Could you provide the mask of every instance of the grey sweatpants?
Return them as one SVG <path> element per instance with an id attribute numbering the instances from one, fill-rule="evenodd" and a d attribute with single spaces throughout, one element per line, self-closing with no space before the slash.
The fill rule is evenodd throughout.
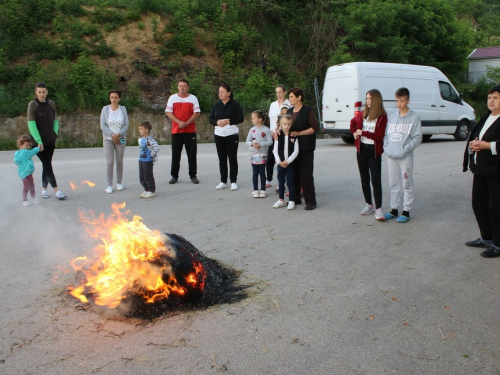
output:
<path id="1" fill-rule="evenodd" d="M 401 159 L 393 159 L 387 156 L 390 196 L 390 205 L 391 209 L 398 209 L 401 203 L 401 182 L 403 185 L 404 195 L 403 210 L 408 212 L 412 209 L 414 200 L 413 175 L 414 156 L 413 154 Z"/>
<path id="2" fill-rule="evenodd" d="M 113 186 L 113 170 L 116 159 L 116 175 L 117 175 L 116 182 L 120 185 L 122 183 L 123 171 L 123 160 L 126 144 L 115 144 L 113 140 L 103 139 L 103 146 L 106 159 L 107 171 L 107 180 L 108 186 Z"/>

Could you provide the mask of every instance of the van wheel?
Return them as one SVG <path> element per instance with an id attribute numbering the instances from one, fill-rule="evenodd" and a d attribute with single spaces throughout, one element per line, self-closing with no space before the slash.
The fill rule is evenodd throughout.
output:
<path id="1" fill-rule="evenodd" d="M 342 140 L 347 144 L 353 144 L 354 142 L 354 137 L 352 136 L 341 136 Z"/>
<path id="2" fill-rule="evenodd" d="M 425 141 L 430 139 L 432 136 L 432 134 L 425 134 L 427 135 L 423 135 L 423 140 L 425 140 Z"/>
<path id="3" fill-rule="evenodd" d="M 458 125 L 456 131 L 454 135 L 455 140 L 460 141 L 464 141 L 468 139 L 470 130 L 469 128 L 469 124 L 466 120 L 461 120 Z"/>

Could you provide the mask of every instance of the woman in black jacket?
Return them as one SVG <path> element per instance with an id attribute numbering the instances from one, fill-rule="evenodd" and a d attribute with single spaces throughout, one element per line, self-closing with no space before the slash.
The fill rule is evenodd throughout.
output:
<path id="1" fill-rule="evenodd" d="M 480 255 L 487 258 L 500 257 L 500 161 L 497 156 L 500 151 L 500 86 L 495 86 L 488 93 L 487 105 L 490 112 L 482 118 L 470 133 L 464 156 L 464 173 L 468 165 L 473 175 L 472 207 L 480 230 L 481 238 L 466 242 L 467 246 L 482 248 L 487 248 Z"/>
<path id="2" fill-rule="evenodd" d="M 288 109 L 288 113 L 292 115 L 293 120 L 290 135 L 293 137 L 299 137 L 300 150 L 297 158 L 295 162 L 295 191 L 296 193 L 295 204 L 301 204 L 300 191 L 302 190 L 306 206 L 304 210 L 312 210 L 316 208 L 316 201 L 314 179 L 313 175 L 314 161 L 314 154 L 316 143 L 316 133 L 319 129 L 319 125 L 310 107 L 303 105 L 305 97 L 303 89 L 296 87 L 289 90 L 289 100 L 293 108 Z"/>
<path id="3" fill-rule="evenodd" d="M 244 122 L 243 111 L 239 103 L 232 99 L 232 93 L 229 85 L 221 85 L 218 93 L 220 100 L 213 105 L 209 118 L 210 123 L 215 127 L 215 131 L 214 135 L 219 161 L 219 165 L 221 177 L 221 181 L 216 187 L 217 191 L 227 187 L 228 171 L 227 162 L 229 161 L 231 188 L 233 191 L 238 189 L 237 184 L 238 165 L 237 156 L 239 141 L 239 129 L 237 124 Z"/>

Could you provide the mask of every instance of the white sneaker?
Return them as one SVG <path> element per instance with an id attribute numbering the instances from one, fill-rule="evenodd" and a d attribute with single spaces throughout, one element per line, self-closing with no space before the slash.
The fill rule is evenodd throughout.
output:
<path id="1" fill-rule="evenodd" d="M 374 217 L 377 220 L 384 221 L 385 219 L 385 215 L 381 208 L 380 208 L 376 210 Z"/>
<path id="2" fill-rule="evenodd" d="M 144 197 L 147 193 L 147 191 L 143 191 L 143 193 L 141 193 L 139 197 L 141 198 L 145 198 Z"/>
<path id="3" fill-rule="evenodd" d="M 366 204 L 362 211 L 361 210 L 361 215 L 368 215 L 373 213 L 374 211 L 374 206 L 367 203 Z"/>
<path id="4" fill-rule="evenodd" d="M 121 191 L 124 190 L 124 186 L 121 184 L 117 183 L 117 191 Z"/>
<path id="5" fill-rule="evenodd" d="M 256 190 L 252 192 L 252 196 L 255 198 L 259 198 L 259 192 L 260 191 Z"/>
<path id="6" fill-rule="evenodd" d="M 220 183 L 216 186 L 216 190 L 221 190 L 227 187 L 227 184 L 222 182 Z"/>
<path id="7" fill-rule="evenodd" d="M 23 206 L 25 207 L 29 207 L 30 205 L 28 201 L 23 201 Z"/>
<path id="8" fill-rule="evenodd" d="M 39 203 L 38 199 L 36 198 L 35 197 L 32 201 L 34 205 L 38 205 Z"/>
<path id="9" fill-rule="evenodd" d="M 295 203 L 294 201 L 290 201 L 289 203 L 288 201 L 287 209 L 290 210 L 294 210 L 295 208 Z"/>
<path id="10" fill-rule="evenodd" d="M 239 188 L 238 187 L 236 183 L 231 183 L 231 191 L 235 191 Z"/>
<path id="11" fill-rule="evenodd" d="M 274 205 L 273 203 L 273 208 L 281 208 L 286 206 L 285 202 L 281 200 L 278 200 Z"/>
<path id="12" fill-rule="evenodd" d="M 151 191 L 147 192 L 146 193 L 143 197 L 143 198 L 147 199 L 151 198 L 156 197 L 156 194 L 153 192 L 149 192 Z"/>
<path id="13" fill-rule="evenodd" d="M 105 190 L 106 193 L 109 194 L 113 193 L 113 189 L 112 186 L 108 186 Z"/>
<path id="14" fill-rule="evenodd" d="M 266 198 L 267 196 L 266 192 L 264 191 L 260 191 L 260 193 L 259 197 L 262 198 Z"/>

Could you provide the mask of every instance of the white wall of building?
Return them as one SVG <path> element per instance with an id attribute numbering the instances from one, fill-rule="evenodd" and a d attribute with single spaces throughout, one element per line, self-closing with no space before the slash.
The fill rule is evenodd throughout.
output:
<path id="1" fill-rule="evenodd" d="M 500 67 L 500 58 L 486 58 L 484 59 L 479 59 L 469 60 L 469 82 L 475 83 L 482 77 L 486 74 L 486 70 L 487 66 Z"/>

